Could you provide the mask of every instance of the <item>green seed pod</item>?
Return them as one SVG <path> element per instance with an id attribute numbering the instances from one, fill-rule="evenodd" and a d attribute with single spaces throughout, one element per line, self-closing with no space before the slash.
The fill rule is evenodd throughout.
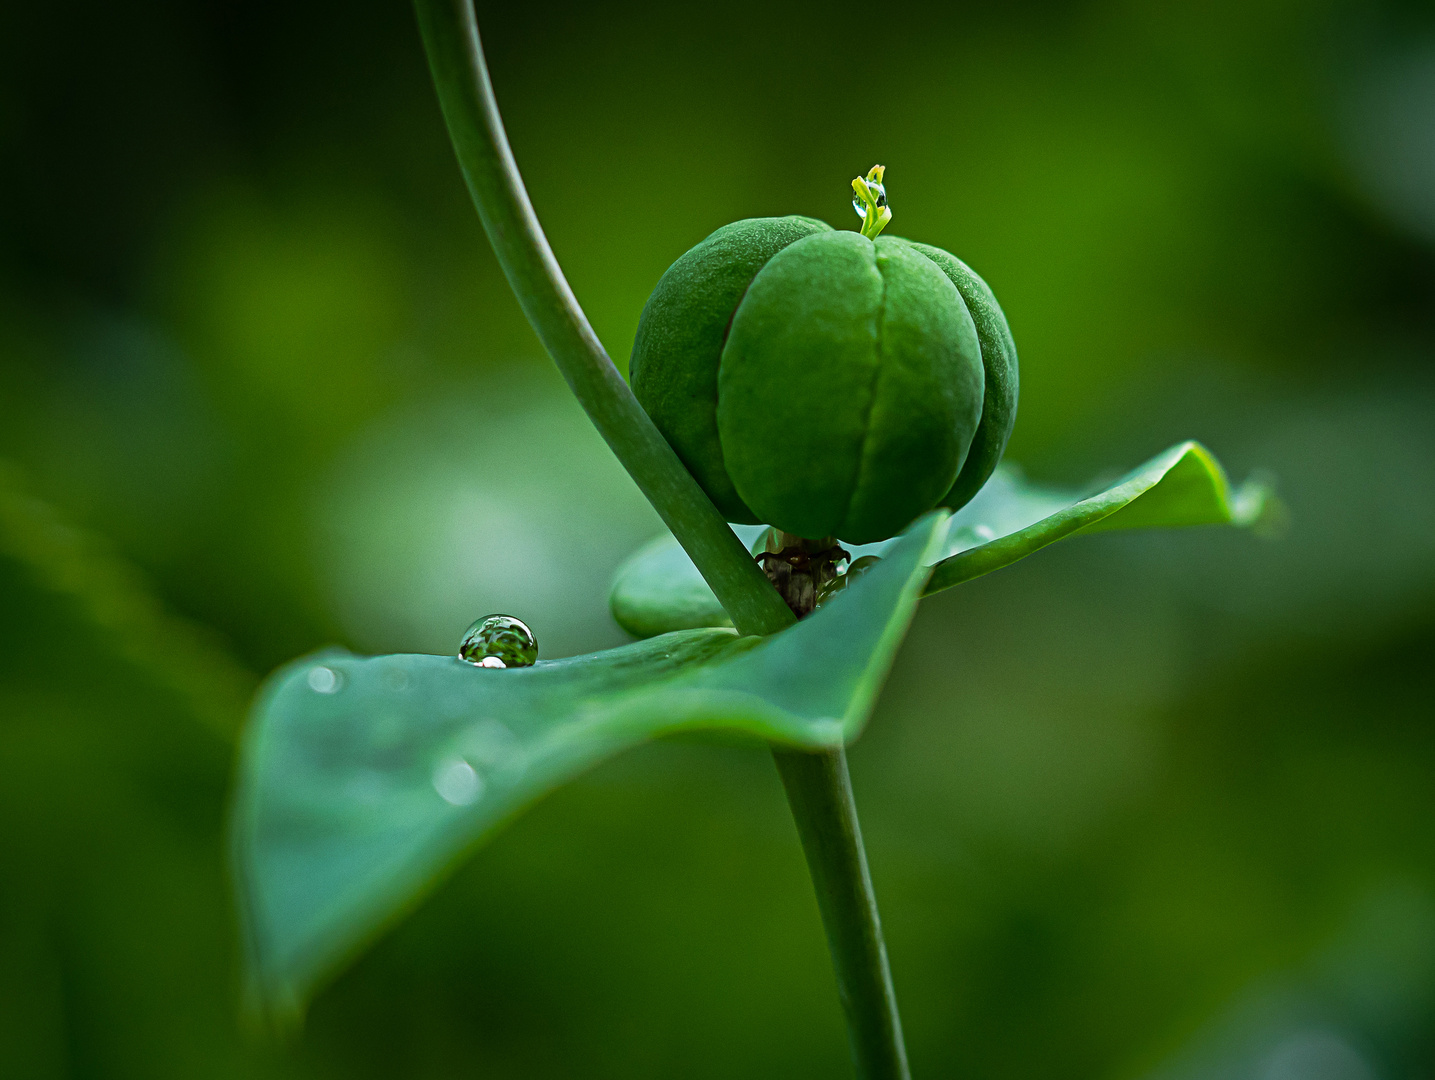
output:
<path id="1" fill-rule="evenodd" d="M 804 216 L 746 219 L 722 227 L 684 254 L 665 272 L 643 309 L 628 372 L 635 395 L 689 470 L 729 521 L 756 524 L 761 522 L 743 502 L 724 467 L 716 417 L 719 362 L 735 310 L 758 271 L 777 252 L 807 235 L 831 231 L 827 224 Z"/>
<path id="2" fill-rule="evenodd" d="M 720 229 L 672 264 L 643 310 L 630 368 L 635 395 L 728 520 L 766 523 L 798 536 L 865 543 L 888 538 L 932 507 L 970 498 L 992 472 L 1009 435 L 1016 397 L 1016 360 L 1004 319 L 989 290 L 963 263 L 938 249 L 876 234 L 890 217 L 880 167 L 853 184 L 862 233 L 838 232 L 807 218 L 750 219 Z"/>
<path id="3" fill-rule="evenodd" d="M 994 295 L 983 279 L 958 258 L 937 247 L 913 242 L 912 246 L 937 265 L 956 287 L 974 320 L 985 373 L 985 389 L 981 420 L 964 464 L 952 488 L 940 504 L 956 510 L 966 504 L 988 480 L 1002 457 L 1015 421 L 1019 389 L 1019 376 L 1017 352 L 1006 318 Z"/>
<path id="4" fill-rule="evenodd" d="M 936 266 L 904 241 L 883 238 L 873 241 L 853 232 L 826 232 L 807 237 L 780 251 L 760 269 L 735 313 L 719 368 L 717 417 L 724 464 L 740 496 L 759 518 L 789 533 L 810 538 L 837 536 L 859 544 L 885 539 L 937 504 L 955 480 L 979 421 L 983 392 L 981 357 L 973 321 L 955 287 Z"/>

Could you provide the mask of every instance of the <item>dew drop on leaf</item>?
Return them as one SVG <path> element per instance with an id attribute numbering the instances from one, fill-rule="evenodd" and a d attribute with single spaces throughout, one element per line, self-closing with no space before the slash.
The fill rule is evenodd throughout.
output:
<path id="1" fill-rule="evenodd" d="M 844 563 L 838 564 L 846 567 L 837 576 L 825 582 L 818 588 L 815 600 L 816 606 L 821 606 L 847 588 L 858 577 L 880 561 L 878 556 L 862 556 L 848 565 Z"/>
<path id="2" fill-rule="evenodd" d="M 459 658 L 477 666 L 488 668 L 507 668 L 531 666 L 537 661 L 538 649 L 536 639 L 529 627 L 521 621 L 511 616 L 496 614 L 484 617 L 474 622 L 463 635 L 458 652 Z"/>
<path id="3" fill-rule="evenodd" d="M 321 665 L 310 669 L 307 675 L 307 682 L 311 689 L 319 693 L 328 694 L 336 693 L 341 687 L 342 678 L 338 672 L 331 668 Z"/>
<path id="4" fill-rule="evenodd" d="M 461 758 L 448 758 L 439 762 L 432 775 L 432 785 L 440 797 L 453 806 L 466 806 L 475 802 L 482 794 L 484 782 L 470 763 Z"/>

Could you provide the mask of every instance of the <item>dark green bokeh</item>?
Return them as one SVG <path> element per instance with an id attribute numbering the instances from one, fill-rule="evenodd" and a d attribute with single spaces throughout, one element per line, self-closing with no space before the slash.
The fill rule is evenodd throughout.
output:
<path id="1" fill-rule="evenodd" d="M 978 270 L 1001 299 L 1022 357 L 1022 407 L 1008 457 L 1057 483 L 1131 466 L 1181 437 L 1202 438 L 1234 469 L 1271 468 L 1290 508 L 1287 532 L 1270 543 L 1213 531 L 1081 540 L 926 602 L 871 730 L 850 756 L 917 1077 L 1292 1076 L 1302 1061 L 1375 1078 L 1422 1075 L 1435 1067 L 1435 743 L 1428 667 L 1435 636 L 1435 176 L 1435 24 L 1418 5 L 1260 2 L 889 7 L 874 38 L 867 7 L 766 4 L 758 8 L 480 6 L 497 93 L 538 212 L 581 300 L 613 356 L 626 357 L 644 300 L 671 260 L 720 225 L 744 217 L 802 212 L 853 229 L 849 179 L 883 162 L 896 233 L 941 245 Z M 298 1044 L 256 1044 L 237 1026 L 238 964 L 220 837 L 236 711 L 226 689 L 322 643 L 451 652 L 472 618 L 499 609 L 529 621 L 552 657 L 621 641 L 605 615 L 606 576 L 657 524 L 551 373 L 487 249 L 448 148 L 406 4 L 150 4 L 0 7 L 0 453 L 24 473 L 0 498 L 0 1066 L 4 1076 L 843 1076 L 845 1050 L 815 906 L 771 764 L 752 750 L 662 743 L 620 758 L 524 816 L 319 999 Z M 40 504 L 113 549 L 75 562 L 24 530 Z M 177 624 L 110 580 L 126 563 L 144 575 Z"/>

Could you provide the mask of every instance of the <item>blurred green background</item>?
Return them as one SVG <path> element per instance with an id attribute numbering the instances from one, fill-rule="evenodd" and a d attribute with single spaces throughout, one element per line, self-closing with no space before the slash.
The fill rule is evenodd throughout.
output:
<path id="1" fill-rule="evenodd" d="M 1236 475 L 1270 470 L 1289 508 L 1289 528 L 1275 541 L 1205 530 L 1079 540 L 925 603 L 872 728 L 850 755 L 917 1077 L 1389 1080 L 1435 1075 L 1435 13 L 1427 4 L 1279 0 L 898 5 L 768 3 L 757 5 L 478 5 L 498 97 L 540 218 L 599 334 L 622 364 L 647 292 L 670 261 L 717 226 L 744 216 L 804 212 L 850 228 L 849 178 L 885 163 L 897 233 L 948 247 L 984 274 L 1006 307 L 1021 353 L 1024 395 L 1009 457 L 1041 480 L 1072 483 L 1131 466 L 1182 437 L 1206 439 Z M 770 760 L 752 750 L 660 743 L 606 765 L 518 820 L 318 999 L 302 1040 L 279 1047 L 250 1039 L 237 1021 L 238 955 L 221 838 L 235 731 L 257 678 L 313 647 L 448 651 L 471 618 L 500 609 L 532 623 L 549 658 L 622 641 L 605 610 L 607 576 L 658 521 L 591 431 L 519 314 L 465 197 L 404 2 L 78 1 L 0 6 L 0 1076 L 11 1077 L 834 1077 L 850 1070 L 815 905 Z"/>

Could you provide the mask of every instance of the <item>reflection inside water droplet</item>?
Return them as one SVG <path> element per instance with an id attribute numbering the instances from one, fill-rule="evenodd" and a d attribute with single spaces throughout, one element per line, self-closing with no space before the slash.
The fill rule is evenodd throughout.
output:
<path id="1" fill-rule="evenodd" d="M 307 682 L 311 689 L 319 693 L 330 694 L 337 692 L 340 688 L 342 679 L 339 673 L 327 666 L 317 666 L 310 669 L 307 675 Z"/>
<path id="2" fill-rule="evenodd" d="M 450 758 L 442 761 L 437 765 L 432 775 L 432 784 L 436 792 L 447 802 L 455 806 L 466 806 L 475 802 L 482 794 L 484 782 L 472 766 L 462 758 Z"/>
<path id="3" fill-rule="evenodd" d="M 476 666 L 487 668 L 506 668 L 531 666 L 536 662 L 538 653 L 536 638 L 526 624 L 511 616 L 497 614 L 484 617 L 474 622 L 464 634 L 458 650 L 458 657 Z"/>
<path id="4" fill-rule="evenodd" d="M 817 591 L 815 604 L 821 606 L 843 591 L 865 572 L 881 561 L 878 556 L 864 556 L 855 560 L 838 576 L 825 582 Z"/>
<path id="5" fill-rule="evenodd" d="M 878 556 L 869 555 L 863 556 L 853 561 L 847 572 L 847 578 L 853 578 L 859 576 L 878 564 L 882 559 Z"/>
<path id="6" fill-rule="evenodd" d="M 820 607 L 846 588 L 848 582 L 845 575 L 841 575 L 824 582 L 815 590 L 814 601 L 814 607 Z"/>

